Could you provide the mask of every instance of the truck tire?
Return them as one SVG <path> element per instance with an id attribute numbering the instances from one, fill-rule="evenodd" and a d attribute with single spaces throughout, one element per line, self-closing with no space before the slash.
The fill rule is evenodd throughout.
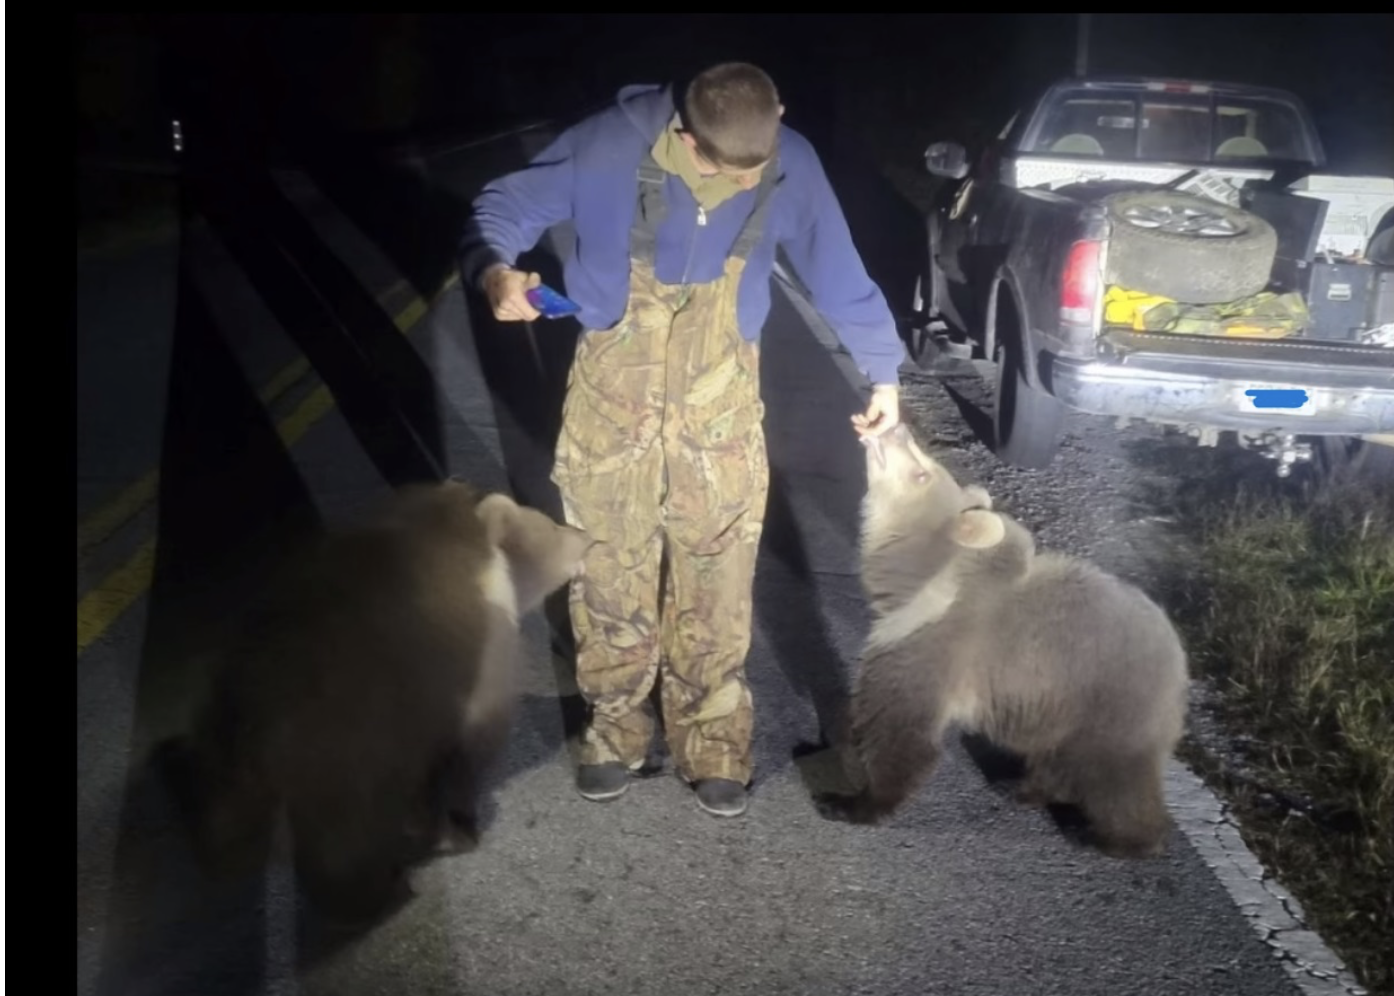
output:
<path id="1" fill-rule="evenodd" d="M 1313 449 L 1313 465 L 1318 482 L 1325 487 L 1340 487 L 1363 480 L 1372 483 L 1394 483 L 1394 444 L 1384 443 L 1352 436 L 1319 436 Z"/>
<path id="2" fill-rule="evenodd" d="M 1106 283 L 1164 296 L 1189 304 L 1219 304 L 1261 292 L 1269 282 L 1278 240 L 1273 226 L 1256 215 L 1207 198 L 1172 190 L 1120 191 L 1101 200 L 1112 224 L 1105 276 Z"/>
<path id="3" fill-rule="evenodd" d="M 1365 254 L 1369 261 L 1378 265 L 1385 265 L 1394 266 L 1394 208 L 1384 214 L 1381 220 L 1377 225 L 1368 245 Z"/>
<path id="4" fill-rule="evenodd" d="M 906 338 L 907 355 L 918 368 L 927 371 L 932 371 L 939 357 L 940 351 L 933 339 L 927 319 L 922 319 L 909 329 Z"/>
<path id="5" fill-rule="evenodd" d="M 1033 385 L 1027 380 L 1021 342 L 1022 331 L 1012 293 L 1002 286 L 999 290 L 994 355 L 996 367 L 993 408 L 994 451 L 999 460 L 1009 465 L 1025 469 L 1041 469 L 1050 464 L 1061 446 L 1066 409 L 1064 404 L 1043 389 Z"/>

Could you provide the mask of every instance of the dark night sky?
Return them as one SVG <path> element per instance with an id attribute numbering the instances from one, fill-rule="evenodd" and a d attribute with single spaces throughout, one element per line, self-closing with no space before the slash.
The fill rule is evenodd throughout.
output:
<path id="1" fill-rule="evenodd" d="M 316 119 L 362 130 L 435 129 L 473 131 L 570 111 L 608 95 L 625 82 L 662 80 L 723 58 L 748 58 L 768 67 L 786 95 L 790 123 L 818 138 L 845 139 L 875 128 L 882 143 L 902 143 L 912 158 L 934 137 L 974 138 L 999 128 L 1020 96 L 1073 68 L 1075 15 L 693 15 L 341 15 L 186 15 L 179 21 L 179 51 L 203 69 L 221 69 L 245 106 L 281 123 Z M 1090 70 L 1222 78 L 1289 87 L 1310 103 L 1336 169 L 1389 173 L 1394 162 L 1394 68 L 1387 56 L 1394 15 L 1315 14 L 1095 14 Z M 79 149 L 127 153 L 165 141 L 167 114 L 155 101 L 157 70 L 153 15 L 79 15 L 76 42 Z"/>

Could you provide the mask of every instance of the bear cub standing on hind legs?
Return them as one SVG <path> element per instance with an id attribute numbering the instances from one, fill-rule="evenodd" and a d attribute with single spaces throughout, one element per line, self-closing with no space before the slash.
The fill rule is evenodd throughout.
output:
<path id="1" fill-rule="evenodd" d="M 192 736 L 164 745 L 177 794 L 194 822 L 196 841 L 204 859 L 219 871 L 250 870 L 266 859 L 275 815 L 283 804 L 290 824 L 296 870 L 311 902 L 332 919 L 361 923 L 374 920 L 410 897 L 407 870 L 434 855 L 471 850 L 477 842 L 477 805 L 487 767 L 504 748 L 511 722 L 520 649 L 519 619 L 577 574 L 593 541 L 587 534 L 498 493 L 484 494 L 460 481 L 402 487 L 359 527 L 331 533 L 282 580 L 227 654 Z"/>
<path id="2" fill-rule="evenodd" d="M 1170 619 L 1142 591 L 1086 562 L 1052 553 L 1037 553 L 1031 533 L 1010 517 L 994 512 L 985 489 L 959 486 L 946 469 L 922 452 L 903 423 L 881 438 L 866 437 L 868 486 L 862 509 L 862 580 L 874 614 L 850 705 L 851 749 L 866 779 L 857 795 L 821 794 L 817 806 L 827 818 L 872 824 L 892 814 L 922 783 L 936 766 L 947 726 L 956 723 L 1025 758 L 1026 774 L 1017 796 L 1025 803 L 1078 805 L 1100 850 L 1115 856 L 1143 857 L 1162 853 L 1171 824 L 1164 804 L 1163 767 L 1183 733 L 1188 683 L 1186 655 Z"/>

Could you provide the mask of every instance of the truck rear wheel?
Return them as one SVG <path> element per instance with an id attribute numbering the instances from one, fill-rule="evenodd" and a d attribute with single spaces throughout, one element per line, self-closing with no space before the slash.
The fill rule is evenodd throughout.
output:
<path id="1" fill-rule="evenodd" d="M 1370 482 L 1394 482 L 1394 444 L 1362 439 L 1356 436 L 1324 436 L 1318 438 L 1313 449 L 1313 464 L 1319 481 L 1326 486 L 1340 486 L 1362 480 Z"/>
<path id="2" fill-rule="evenodd" d="M 1010 465 L 1026 469 L 1040 469 L 1050 464 L 1060 447 L 1066 410 L 1060 401 L 1027 379 L 1022 348 L 1021 328 L 1014 297 L 1004 284 L 998 292 L 994 354 L 996 369 L 993 418 L 995 439 L 994 450 L 999 459 Z"/>

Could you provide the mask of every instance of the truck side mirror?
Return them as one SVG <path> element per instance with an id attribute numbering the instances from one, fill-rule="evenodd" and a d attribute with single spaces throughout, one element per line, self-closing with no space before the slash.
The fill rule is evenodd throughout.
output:
<path id="1" fill-rule="evenodd" d="M 968 171 L 966 150 L 961 144 L 949 141 L 931 143 L 926 149 L 924 155 L 926 169 L 932 175 L 952 179 L 960 179 L 966 175 Z"/>

